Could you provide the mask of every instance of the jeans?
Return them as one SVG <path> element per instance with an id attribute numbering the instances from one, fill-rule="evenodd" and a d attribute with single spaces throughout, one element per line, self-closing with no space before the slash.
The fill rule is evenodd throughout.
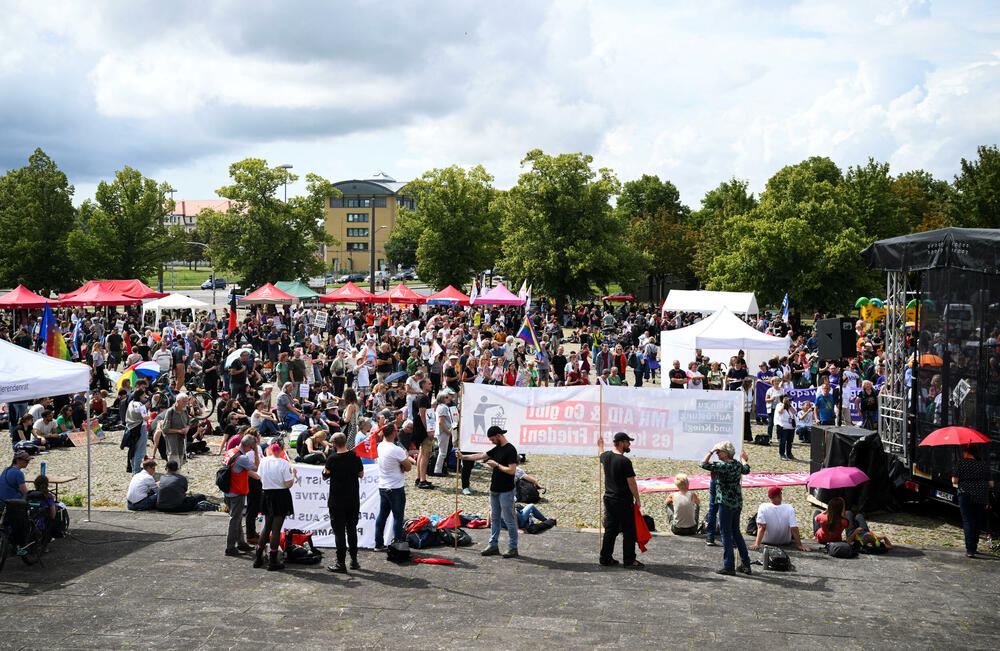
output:
<path id="1" fill-rule="evenodd" d="M 719 505 L 716 501 L 716 480 L 714 476 L 710 480 L 709 495 L 709 503 L 706 527 L 707 539 L 714 542 Z"/>
<path id="2" fill-rule="evenodd" d="M 967 554 L 976 553 L 983 519 L 984 510 L 984 506 L 973 501 L 970 495 L 963 493 L 958 493 L 958 503 L 962 517 L 965 545 Z"/>
<path id="3" fill-rule="evenodd" d="M 127 509 L 135 511 L 152 510 L 156 508 L 157 494 L 152 494 L 136 503 L 127 502 Z"/>
<path id="4" fill-rule="evenodd" d="M 794 430 L 784 428 L 778 425 L 777 432 L 779 444 L 779 455 L 785 457 L 792 457 L 792 447 L 794 435 Z"/>
<path id="5" fill-rule="evenodd" d="M 236 549 L 238 544 L 246 545 L 245 535 L 243 528 L 243 517 L 245 501 L 245 495 L 227 496 L 224 499 L 230 518 L 227 535 L 226 551 Z"/>
<path id="6" fill-rule="evenodd" d="M 801 442 L 811 443 L 811 429 L 807 426 L 799 426 L 795 431 L 800 441 Z"/>
<path id="7" fill-rule="evenodd" d="M 517 521 L 514 511 L 515 491 L 511 491 L 490 493 L 490 521 L 491 533 L 488 544 L 490 546 L 497 546 L 502 525 L 506 527 L 509 537 L 509 549 L 518 549 L 518 534 Z"/>
<path id="8" fill-rule="evenodd" d="M 525 506 L 519 512 L 515 507 L 515 516 L 518 528 L 525 529 L 531 524 L 532 518 L 540 522 L 544 522 L 546 518 L 533 503 Z M 506 527 L 505 521 L 501 521 L 501 528 Z"/>
<path id="9" fill-rule="evenodd" d="M 749 566 L 750 561 L 746 544 L 740 529 L 740 522 L 741 508 L 735 508 L 719 503 L 719 514 L 724 556 L 724 568 L 735 568 L 734 553 L 734 547 L 738 550 L 742 564 Z"/>
<path id="10" fill-rule="evenodd" d="M 384 530 L 390 511 L 393 517 L 393 542 L 403 540 L 404 511 L 406 499 L 404 488 L 385 489 L 379 488 L 380 508 L 376 523 L 375 535 L 376 545 L 384 545 Z"/>
<path id="11" fill-rule="evenodd" d="M 272 420 L 266 419 L 262 419 L 258 428 L 262 438 L 269 438 L 278 434 L 278 427 Z"/>
<path id="12" fill-rule="evenodd" d="M 138 472 L 142 472 L 142 463 L 146 455 L 148 440 L 148 432 L 146 423 L 143 422 L 138 436 L 131 449 L 132 454 L 131 459 L 131 466 L 133 474 L 137 474 Z"/>
<path id="13" fill-rule="evenodd" d="M 636 559 L 636 543 L 635 512 L 632 502 L 604 499 L 604 506 L 606 515 L 604 524 L 605 528 L 600 553 L 600 561 L 609 562 L 613 556 L 615 541 L 620 531 L 623 539 L 623 565 L 627 567 L 633 564 Z"/>
<path id="14" fill-rule="evenodd" d="M 246 534 L 251 537 L 256 537 L 256 523 L 257 517 L 260 513 L 260 509 L 262 497 L 262 481 L 248 476 L 248 491 L 245 513 L 244 512 Z"/>

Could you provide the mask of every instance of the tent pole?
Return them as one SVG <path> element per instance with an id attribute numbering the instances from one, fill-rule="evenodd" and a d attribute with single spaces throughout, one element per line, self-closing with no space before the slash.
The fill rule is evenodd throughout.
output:
<path id="1" fill-rule="evenodd" d="M 86 522 L 91 522 L 91 444 L 90 440 L 91 414 L 91 391 L 87 390 L 86 417 L 84 425 L 85 430 L 87 453 L 87 515 Z"/>

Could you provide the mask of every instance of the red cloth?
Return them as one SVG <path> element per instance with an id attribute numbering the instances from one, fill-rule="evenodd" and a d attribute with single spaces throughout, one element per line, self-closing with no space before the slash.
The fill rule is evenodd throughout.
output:
<path id="1" fill-rule="evenodd" d="M 437 529 L 448 529 L 460 527 L 460 523 L 459 514 L 463 511 L 459 510 L 437 523 Z"/>
<path id="2" fill-rule="evenodd" d="M 641 552 L 646 552 L 646 544 L 651 540 L 651 535 L 641 512 L 639 505 L 635 503 L 634 507 L 636 531 L 636 541 Z"/>
<path id="3" fill-rule="evenodd" d="M 418 563 L 432 564 L 441 565 L 455 565 L 454 561 L 438 558 L 412 558 L 413 562 Z"/>
<path id="4" fill-rule="evenodd" d="M 371 434 L 361 442 L 356 444 L 354 449 L 355 453 L 359 458 L 376 459 L 378 458 L 377 446 L 377 437 L 378 431 Z"/>
<path id="5" fill-rule="evenodd" d="M 430 522 L 429 517 L 425 516 L 421 516 L 412 522 L 406 529 L 406 533 L 414 533 L 419 531 L 426 525 Z"/>
<path id="6" fill-rule="evenodd" d="M 466 528 L 474 529 L 478 529 L 487 527 L 489 523 L 486 519 L 478 519 L 476 520 L 472 520 L 466 524 Z"/>

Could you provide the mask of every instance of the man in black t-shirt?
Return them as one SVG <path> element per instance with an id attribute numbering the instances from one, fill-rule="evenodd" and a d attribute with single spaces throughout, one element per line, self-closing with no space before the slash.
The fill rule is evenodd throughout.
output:
<path id="1" fill-rule="evenodd" d="M 337 432 L 331 437 L 335 452 L 327 458 L 323 475 L 330 483 L 328 507 L 335 537 L 337 562 L 327 567 L 330 571 L 344 573 L 348 570 L 345 565 L 348 548 L 351 556 L 351 569 L 360 569 L 357 559 L 357 533 L 360 508 L 359 481 L 364 475 L 364 466 L 353 450 L 347 450 L 347 440 L 344 432 Z"/>
<path id="2" fill-rule="evenodd" d="M 605 491 L 603 496 L 605 512 L 605 531 L 603 536 L 599 562 L 606 567 L 619 564 L 612 556 L 617 536 L 620 531 L 623 538 L 623 566 L 628 569 L 638 569 L 645 566 L 636 559 L 636 539 L 635 516 L 633 505 L 642 506 L 631 461 L 624 455 L 630 451 L 630 442 L 634 440 L 624 432 L 618 432 L 613 437 L 614 451 L 604 451 L 603 437 L 598 439 L 599 458 L 605 472 Z"/>
<path id="3" fill-rule="evenodd" d="M 674 389 L 681 389 L 685 388 L 688 381 L 687 374 L 684 370 L 680 368 L 680 364 L 679 360 L 673 360 L 673 368 L 669 371 L 668 376 L 670 380 L 669 388 Z"/>
<path id="4" fill-rule="evenodd" d="M 430 393 L 432 385 L 430 379 L 424 378 L 419 382 L 420 393 L 414 398 L 412 410 L 413 432 L 411 441 L 418 449 L 416 487 L 423 489 L 430 489 L 435 486 L 427 480 L 427 466 L 432 452 L 434 439 L 430 437 L 427 423 L 436 417 L 431 407 Z"/>
<path id="5" fill-rule="evenodd" d="M 469 454 L 457 453 L 460 460 L 477 461 L 486 460 L 486 465 L 493 469 L 490 487 L 490 511 L 491 533 L 487 548 L 480 553 L 484 556 L 500 555 L 498 544 L 501 526 L 501 521 L 506 526 L 509 537 L 509 547 L 502 557 L 509 558 L 518 557 L 518 536 L 517 521 L 514 510 L 515 494 L 515 482 L 514 477 L 519 459 L 516 449 L 505 437 L 506 431 L 496 426 L 491 426 L 487 432 L 487 437 L 494 447 L 484 453 Z"/>
<path id="6" fill-rule="evenodd" d="M 742 386 L 742 382 L 748 375 L 744 362 L 738 358 L 727 372 L 727 389 L 733 391 L 740 390 Z"/>

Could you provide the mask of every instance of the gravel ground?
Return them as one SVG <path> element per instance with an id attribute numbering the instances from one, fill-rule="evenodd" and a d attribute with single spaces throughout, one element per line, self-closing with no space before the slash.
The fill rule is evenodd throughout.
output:
<path id="1" fill-rule="evenodd" d="M 599 465 L 596 457 L 531 455 L 523 469 L 537 478 L 547 489 L 538 507 L 546 516 L 557 519 L 561 526 L 597 528 L 599 514 L 598 479 Z M 868 514 L 869 523 L 876 532 L 887 535 L 892 541 L 910 545 L 962 546 L 962 528 L 957 509 L 933 505 L 909 506 L 902 512 Z M 119 448 L 122 432 L 109 432 L 106 441 L 91 446 L 93 506 L 124 506 L 129 476 L 125 471 L 125 452 Z M 38 461 L 46 461 L 48 475 L 72 475 L 80 479 L 65 486 L 60 496 L 86 495 L 86 448 L 58 449 L 35 460 L 28 472 L 38 472 Z M 419 490 L 409 484 L 407 492 L 407 515 L 430 514 L 446 515 L 456 508 L 454 475 L 448 478 L 430 478 L 437 486 L 432 490 Z M 769 447 L 747 446 L 753 472 L 787 472 L 808 470 L 809 445 L 795 443 L 795 461 L 780 461 L 776 444 Z M 182 472 L 188 476 L 191 491 L 222 498 L 213 482 L 219 457 L 212 455 L 200 455 L 186 464 Z M 677 473 L 703 474 L 696 462 L 637 458 L 632 461 L 638 477 L 672 476 Z M 467 513 L 488 513 L 489 472 L 486 468 L 472 472 L 472 496 L 458 495 L 458 507 Z M 804 534 L 811 532 L 810 520 L 814 507 L 806 501 L 805 486 L 785 488 L 785 501 L 794 505 Z M 644 511 L 653 516 L 657 523 L 666 523 L 664 506 L 665 493 L 643 494 Z M 767 501 L 765 488 L 744 489 L 745 515 L 758 504 Z M 753 425 L 754 433 L 766 433 L 766 427 Z M 707 491 L 698 491 L 699 495 L 707 505 Z"/>

